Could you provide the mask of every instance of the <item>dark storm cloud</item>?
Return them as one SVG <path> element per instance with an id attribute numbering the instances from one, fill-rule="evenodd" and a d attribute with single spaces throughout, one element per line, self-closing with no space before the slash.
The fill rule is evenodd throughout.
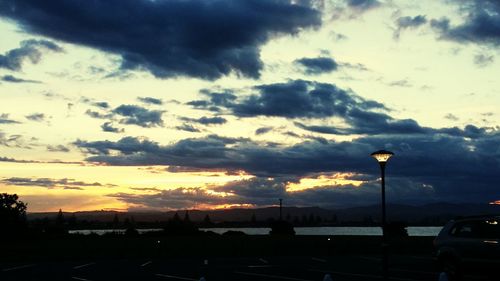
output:
<path id="1" fill-rule="evenodd" d="M 142 102 L 146 104 L 161 105 L 163 104 L 163 101 L 160 99 L 149 97 L 138 97 L 137 99 Z"/>
<path id="2" fill-rule="evenodd" d="M 263 64 L 260 58 L 259 47 L 272 38 L 281 34 L 295 34 L 304 28 L 316 27 L 321 24 L 320 13 L 307 6 L 295 5 L 285 0 L 244 0 L 240 1 L 220 0 L 203 1 L 195 0 L 152 1 L 142 0 L 102 0 L 92 1 L 78 0 L 74 1 L 56 0 L 41 4 L 38 0 L 1 0 L 0 5 L 0 14 L 17 22 L 25 31 L 95 48 L 120 55 L 122 59 L 121 70 L 131 70 L 144 69 L 161 78 L 183 75 L 208 79 L 215 79 L 233 72 L 255 78 L 259 77 Z"/>
<path id="3" fill-rule="evenodd" d="M 221 125 L 227 123 L 227 121 L 225 118 L 216 116 L 214 117 L 209 117 L 203 116 L 205 117 L 197 118 L 191 118 L 183 117 L 179 119 L 183 121 L 193 122 L 204 125 Z"/>
<path id="4" fill-rule="evenodd" d="M 40 113 L 35 113 L 25 116 L 26 119 L 33 121 L 40 122 L 44 121 L 46 116 L 44 115 L 46 114 Z"/>
<path id="5" fill-rule="evenodd" d="M 339 66 L 335 60 L 331 58 L 325 57 L 319 57 L 315 58 L 303 58 L 295 60 L 295 63 L 303 67 L 306 74 L 312 75 L 317 74 L 327 73 L 335 71 Z"/>
<path id="6" fill-rule="evenodd" d="M 230 110 L 232 114 L 241 117 L 272 116 L 290 118 L 322 118 L 338 116 L 340 117 L 344 116 L 353 108 L 359 108 L 363 110 L 368 110 L 375 109 L 386 110 L 385 106 L 375 101 L 366 100 L 358 96 L 353 93 L 339 88 L 335 85 L 301 80 L 293 80 L 288 82 L 263 85 L 254 87 L 255 93 L 246 96 L 240 99 L 235 95 L 228 92 L 220 93 L 206 94 L 209 98 L 208 100 L 194 101 L 189 104 L 196 108 L 200 108 L 219 111 L 223 109 Z"/>
<path id="7" fill-rule="evenodd" d="M 154 110 L 149 110 L 145 108 L 135 105 L 121 105 L 114 109 L 112 113 L 125 117 L 120 120 L 120 123 L 127 124 L 132 124 L 137 125 L 143 127 L 148 127 L 163 126 L 162 115 L 164 111 Z"/>
<path id="8" fill-rule="evenodd" d="M 13 83 L 42 83 L 39 81 L 34 80 L 30 80 L 14 77 L 16 76 L 9 75 L 5 75 L 1 77 L 1 81 Z"/>
<path id="9" fill-rule="evenodd" d="M 384 105 L 376 101 L 364 99 L 351 91 L 347 91 L 339 88 L 335 84 L 330 84 L 299 80 L 295 80 L 284 83 L 280 83 L 257 86 L 253 89 L 257 92 L 238 99 L 235 95 L 227 92 L 210 94 L 204 93 L 208 98 L 208 100 L 195 101 L 191 103 L 195 108 L 212 110 L 215 106 L 219 112 L 228 111 L 232 114 L 241 117 L 274 116 L 294 119 L 301 118 L 312 118 L 321 119 L 331 117 L 341 118 L 348 126 L 340 128 L 329 126 L 317 126 L 305 125 L 299 122 L 295 124 L 305 130 L 322 133 L 343 135 L 350 134 L 410 134 L 429 133 L 431 129 L 421 127 L 416 121 L 409 119 L 398 120 L 383 112 L 389 111 Z"/>
<path id="10" fill-rule="evenodd" d="M 380 184 L 372 177 L 359 186 L 343 185 L 321 186 L 298 191 L 287 192 L 286 185 L 291 182 L 289 178 L 262 178 L 257 177 L 246 180 L 235 181 L 219 186 L 211 186 L 207 188 L 180 188 L 172 190 L 161 191 L 154 194 L 138 194 L 118 193 L 107 195 L 128 203 L 136 204 L 144 208 L 162 208 L 175 209 L 194 208 L 200 204 L 250 204 L 256 206 L 266 206 L 275 205 L 278 197 L 284 199 L 287 205 L 300 206 L 341 207 L 364 206 L 378 203 L 380 194 Z M 392 183 L 386 192 L 389 202 L 394 202 L 408 204 L 416 204 L 424 202 L 432 202 L 436 201 L 434 189 L 403 179 L 391 179 Z M 224 197 L 219 194 L 223 191 Z"/>
<path id="11" fill-rule="evenodd" d="M 402 134 L 373 137 L 361 137 L 348 142 L 337 142 L 324 139 L 320 141 L 307 141 L 289 146 L 259 143 L 246 139 L 225 138 L 213 135 L 201 138 L 188 138 L 169 145 L 161 145 L 146 139 L 139 139 L 131 137 L 124 138 L 116 142 L 110 141 L 99 141 L 95 142 L 79 141 L 73 143 L 90 155 L 86 161 L 105 163 L 111 165 L 170 165 L 206 169 L 242 170 L 254 175 L 265 177 L 303 177 L 313 173 L 336 172 L 352 172 L 362 174 L 371 174 L 374 178 L 379 174 L 375 161 L 369 157 L 370 153 L 381 148 L 391 149 L 397 156 L 390 162 L 390 177 L 409 180 L 416 185 L 432 186 L 436 197 L 445 200 L 484 202 L 499 199 L 493 198 L 497 193 L 495 189 L 500 161 L 500 133 L 496 130 L 486 130 L 472 126 L 461 130 L 457 128 L 457 134 L 443 133 Z"/>
<path id="12" fill-rule="evenodd" d="M 413 17 L 409 16 L 401 17 L 395 20 L 396 28 L 393 35 L 397 40 L 399 38 L 402 31 L 406 29 L 414 29 L 427 23 L 427 20 L 425 15 L 418 15 Z"/>
<path id="13" fill-rule="evenodd" d="M 348 133 L 348 132 L 339 128 L 338 128 L 331 126 L 329 126 L 307 125 L 299 122 L 294 122 L 295 125 L 300 128 L 308 131 L 326 134 L 343 135 L 349 134 Z"/>
<path id="14" fill-rule="evenodd" d="M 448 18 L 434 19 L 431 22 L 431 26 L 435 28 L 440 34 L 441 38 L 444 39 L 465 43 L 470 43 L 485 44 L 495 46 L 500 45 L 500 2 L 496 0 L 464 0 L 460 1 L 452 2 L 451 3 L 460 5 L 461 9 L 467 13 L 466 19 L 463 23 L 453 26 Z"/>
<path id="15" fill-rule="evenodd" d="M 0 56 L 0 68 L 4 68 L 13 71 L 20 71 L 25 61 L 29 61 L 34 64 L 39 63 L 42 57 L 43 53 L 47 51 L 57 52 L 61 52 L 64 50 L 54 43 L 50 41 L 44 40 L 37 40 L 31 39 L 22 41 L 19 48 L 13 49 Z M 6 8 L 4 1 L 0 1 L 0 15 L 4 13 Z"/>
<path id="16" fill-rule="evenodd" d="M 102 131 L 107 132 L 116 133 L 120 133 L 124 132 L 124 129 L 122 128 L 118 128 L 113 126 L 112 122 L 106 122 L 101 125 L 101 127 Z"/>
<path id="17" fill-rule="evenodd" d="M 107 186 L 97 182 L 89 183 L 68 178 L 59 179 L 45 178 L 32 178 L 14 177 L 9 178 L 3 178 L 0 182 L 7 185 L 24 186 L 33 186 L 42 187 L 50 189 L 54 188 L 71 189 L 82 189 L 82 187 L 94 187 Z"/>

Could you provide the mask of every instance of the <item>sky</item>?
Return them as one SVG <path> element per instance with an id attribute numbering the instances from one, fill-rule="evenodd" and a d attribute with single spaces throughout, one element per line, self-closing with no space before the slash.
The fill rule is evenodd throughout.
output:
<path id="1" fill-rule="evenodd" d="M 0 0 L 0 192 L 16 193 L 28 206 L 28 211 L 145 210 L 202 209 L 273 206 L 283 197 L 285 205 L 336 208 L 380 204 L 380 168 L 370 153 L 382 149 L 394 152 L 386 167 L 387 202 L 416 205 L 443 202 L 489 204 L 500 201 L 499 173 L 500 169 L 500 3 L 495 0 L 334 0 L 330 1 L 310 0 L 52 0 Z"/>

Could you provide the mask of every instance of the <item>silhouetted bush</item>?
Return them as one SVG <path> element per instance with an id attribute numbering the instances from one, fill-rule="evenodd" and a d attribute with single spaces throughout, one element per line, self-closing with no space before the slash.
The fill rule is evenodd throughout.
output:
<path id="1" fill-rule="evenodd" d="M 194 223 L 189 220 L 189 216 L 187 215 L 186 215 L 184 220 L 180 219 L 177 213 L 175 213 L 174 217 L 167 222 L 164 228 L 164 233 L 167 235 L 196 235 L 200 233 L 198 228 Z"/>
<path id="2" fill-rule="evenodd" d="M 0 193 L 0 224 L 2 231 L 0 231 L 0 236 L 12 236 L 22 234 L 26 232 L 27 225 L 26 224 L 26 213 L 27 205 L 23 202 L 19 200 L 17 194 Z"/>
<path id="3" fill-rule="evenodd" d="M 271 230 L 269 234 L 272 235 L 295 235 L 295 233 L 294 228 L 292 224 L 286 221 L 276 221 L 271 224 Z"/>
<path id="4" fill-rule="evenodd" d="M 245 236 L 248 234 L 246 234 L 242 231 L 238 231 L 230 230 L 225 232 L 221 235 L 226 236 Z"/>
<path id="5" fill-rule="evenodd" d="M 130 227 L 126 229 L 125 234 L 127 236 L 139 236 L 139 234 L 138 230 L 133 227 Z"/>
<path id="6" fill-rule="evenodd" d="M 403 222 L 391 222 L 386 225 L 386 235 L 390 237 L 408 237 L 408 233 L 406 227 L 407 229 L 407 224 Z"/>

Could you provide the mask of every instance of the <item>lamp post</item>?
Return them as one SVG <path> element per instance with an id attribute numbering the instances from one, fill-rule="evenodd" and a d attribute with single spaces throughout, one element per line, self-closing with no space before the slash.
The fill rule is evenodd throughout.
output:
<path id="1" fill-rule="evenodd" d="M 374 152 L 370 155 L 377 160 L 380 166 L 381 172 L 381 182 L 382 204 L 381 202 L 382 208 L 382 241 L 383 259 L 382 270 L 384 280 L 388 280 L 388 254 L 387 250 L 388 244 L 387 245 L 386 226 L 386 214 L 385 191 L 385 166 L 389 158 L 395 154 L 391 152 L 384 150 L 381 150 Z"/>
<path id="2" fill-rule="evenodd" d="M 282 221 L 282 203 L 283 199 L 279 198 L 279 220 Z"/>

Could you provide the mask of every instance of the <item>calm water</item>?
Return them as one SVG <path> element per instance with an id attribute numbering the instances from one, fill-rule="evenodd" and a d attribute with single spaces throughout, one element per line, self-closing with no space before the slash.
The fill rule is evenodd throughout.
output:
<path id="1" fill-rule="evenodd" d="M 295 227 L 296 234 L 299 235 L 361 235 L 378 236 L 382 235 L 381 227 Z M 206 229 L 202 228 L 200 230 L 212 231 L 221 234 L 230 230 L 243 232 L 250 235 L 265 235 L 269 234 L 270 228 L 210 228 Z M 435 236 L 438 234 L 442 227 L 407 227 L 408 233 L 411 236 Z M 86 234 L 95 233 L 101 235 L 105 233 L 117 232 L 118 233 L 124 233 L 123 229 L 107 229 L 103 230 L 71 230 L 70 233 L 75 234 Z M 162 230 L 160 229 L 138 229 L 139 233 Z"/>

